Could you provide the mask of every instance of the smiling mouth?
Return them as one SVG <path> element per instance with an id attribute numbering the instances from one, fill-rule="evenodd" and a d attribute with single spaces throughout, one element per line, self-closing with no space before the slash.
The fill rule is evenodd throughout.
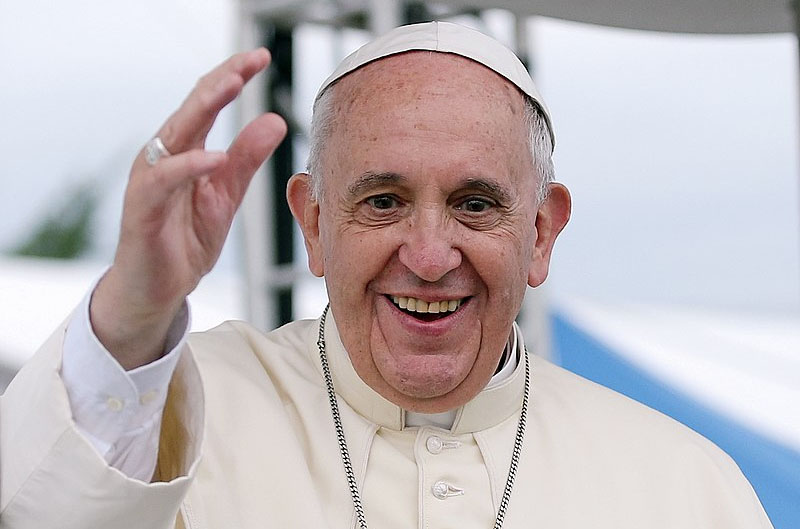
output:
<path id="1" fill-rule="evenodd" d="M 398 309 L 418 319 L 425 321 L 432 321 L 444 318 L 457 311 L 468 298 L 452 300 L 446 300 L 429 302 L 411 297 L 391 296 L 387 296 Z"/>

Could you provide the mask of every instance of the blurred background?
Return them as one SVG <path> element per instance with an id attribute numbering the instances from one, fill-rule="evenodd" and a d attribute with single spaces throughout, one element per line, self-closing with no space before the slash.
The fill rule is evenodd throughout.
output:
<path id="1" fill-rule="evenodd" d="M 531 70 L 554 117 L 556 175 L 573 192 L 574 216 L 557 244 L 548 282 L 528 295 L 520 320 L 536 353 L 666 412 L 714 441 L 734 457 L 755 487 L 777 529 L 800 528 L 800 143 L 796 14 L 784 1 L 707 0 L 659 2 L 616 0 L 402 2 L 398 0 L 327 1 L 143 0 L 133 3 L 31 0 L 0 2 L 0 390 L 80 300 L 112 260 L 129 163 L 203 73 L 235 51 L 267 44 L 276 61 L 219 120 L 209 139 L 209 148 L 224 149 L 243 122 L 267 108 L 280 112 L 290 123 L 290 137 L 254 182 L 218 265 L 192 297 L 193 329 L 204 329 L 230 318 L 247 319 L 266 330 L 292 318 L 317 317 L 326 303 L 324 283 L 307 273 L 303 247 L 283 203 L 283 188 L 290 173 L 305 167 L 306 135 L 314 93 L 337 61 L 378 32 L 403 23 L 445 18 L 480 29 L 515 49 Z"/>

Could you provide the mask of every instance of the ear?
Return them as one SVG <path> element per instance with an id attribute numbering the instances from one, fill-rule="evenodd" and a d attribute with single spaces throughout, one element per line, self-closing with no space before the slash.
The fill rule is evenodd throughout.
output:
<path id="1" fill-rule="evenodd" d="M 528 276 L 528 284 L 532 287 L 536 287 L 542 284 L 547 277 L 552 250 L 557 237 L 569 220 L 571 211 L 571 197 L 566 187 L 561 184 L 554 183 L 549 185 L 549 195 L 540 206 L 536 218 L 536 227 L 537 235 Z"/>
<path id="2" fill-rule="evenodd" d="M 290 178 L 287 185 L 287 201 L 291 211 L 302 231 L 308 256 L 308 265 L 310 270 L 315 276 L 320 277 L 324 276 L 323 254 L 320 243 L 319 219 L 320 211 L 318 202 L 312 198 L 310 174 L 304 173 L 297 173 Z"/>

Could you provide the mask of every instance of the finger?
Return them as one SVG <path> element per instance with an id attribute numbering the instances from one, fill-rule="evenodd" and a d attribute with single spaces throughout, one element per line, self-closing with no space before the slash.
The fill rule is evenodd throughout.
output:
<path id="1" fill-rule="evenodd" d="M 147 197 L 154 203 L 162 201 L 176 190 L 198 177 L 212 173 L 225 164 L 229 156 L 223 152 L 213 152 L 200 149 L 196 149 L 163 158 L 134 181 L 145 188 Z"/>
<path id="2" fill-rule="evenodd" d="M 272 113 L 266 113 L 253 120 L 241 131 L 228 150 L 228 163 L 221 167 L 212 177 L 212 181 L 225 187 L 230 198 L 237 205 L 241 202 L 252 176 L 260 166 L 274 151 L 286 135 L 287 126 L 284 120 L 279 115 Z"/>
<path id="3" fill-rule="evenodd" d="M 158 133 L 168 150 L 173 153 L 178 153 L 195 148 L 201 148 L 209 131 L 221 110 L 238 96 L 244 85 L 257 73 L 265 68 L 270 63 L 270 54 L 264 47 L 254 50 L 234 55 L 200 79 L 177 111 L 167 120 Z"/>

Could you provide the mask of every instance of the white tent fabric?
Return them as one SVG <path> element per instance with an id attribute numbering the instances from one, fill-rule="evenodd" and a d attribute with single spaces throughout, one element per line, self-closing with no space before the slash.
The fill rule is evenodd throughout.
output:
<path id="1" fill-rule="evenodd" d="M 572 300 L 561 305 L 552 318 L 557 360 L 566 368 L 627 395 L 671 416 L 715 442 L 737 462 L 757 492 L 776 529 L 800 527 L 800 505 L 797 501 L 797 492 L 800 488 L 800 416 L 797 405 L 800 396 L 800 314 L 752 315 L 714 313 L 683 307 L 634 306 Z"/>
<path id="2" fill-rule="evenodd" d="M 90 286 L 104 271 L 106 265 L 94 262 L 2 257 L 0 261 L 0 354 L 0 393 L 10 379 L 9 375 L 15 373 L 49 335 L 70 313 L 81 300 Z M 212 271 L 190 297 L 192 309 L 192 330 L 201 330 L 209 328 L 229 319 L 245 319 L 242 288 L 242 281 L 233 277 Z"/>
<path id="3" fill-rule="evenodd" d="M 570 300 L 559 303 L 558 310 L 630 363 L 705 405 L 745 424 L 783 444 L 800 449 L 800 407 L 787 404 L 800 402 L 800 315 L 791 313 L 770 315 L 704 310 L 698 308 L 611 304 L 581 300 Z"/>

